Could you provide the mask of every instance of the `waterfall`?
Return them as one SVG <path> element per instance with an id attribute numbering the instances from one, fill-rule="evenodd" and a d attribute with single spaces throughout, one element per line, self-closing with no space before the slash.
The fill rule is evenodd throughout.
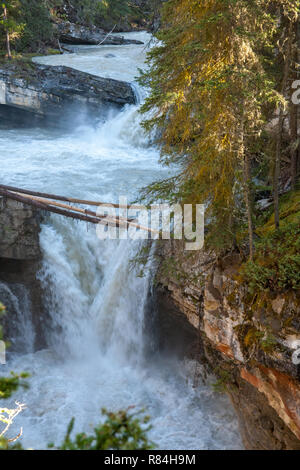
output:
<path id="1" fill-rule="evenodd" d="M 84 224 L 77 224 L 72 221 L 56 221 L 52 224 L 43 226 L 41 241 L 44 257 L 44 263 L 40 276 L 45 290 L 51 288 L 51 294 L 48 304 L 53 326 L 48 341 L 65 354 L 65 346 L 73 356 L 87 357 L 100 352 L 104 355 L 133 363 L 140 359 L 143 346 L 143 315 L 149 287 L 150 269 L 146 277 L 140 279 L 131 268 L 130 260 L 134 257 L 137 249 L 137 242 L 124 240 L 107 240 L 101 241 L 97 239 L 94 227 L 90 228 L 88 233 Z"/>
<path id="2" fill-rule="evenodd" d="M 6 370 L 27 371 L 31 374 L 29 390 L 19 390 L 14 397 L 28 406 L 18 419 L 11 433 L 18 432 L 18 423 L 23 422 L 23 446 L 44 450 L 49 442 L 61 443 L 68 423 L 74 415 L 76 432 L 88 431 L 101 420 L 101 407 L 115 411 L 133 405 L 137 410 L 144 408 L 150 416 L 153 428 L 149 436 L 160 449 L 225 449 L 241 447 L 235 416 L 227 398 L 215 394 L 210 386 L 201 385 L 196 390 L 192 388 L 191 362 L 167 357 L 144 358 L 145 338 L 145 315 L 151 281 L 151 262 L 147 268 L 145 277 L 139 278 L 129 262 L 138 251 L 141 241 L 117 240 L 98 240 L 94 227 L 64 219 L 57 215 L 52 215 L 43 223 L 40 240 L 44 263 L 38 275 L 48 296 L 46 301 L 51 322 L 47 335 L 48 349 L 36 352 L 25 350 L 10 361 Z M 114 111 L 97 128 L 77 127 L 69 134 L 44 129 L 0 130 L 0 143 L 3 155 L 2 178 L 8 184 L 23 187 L 25 181 L 30 181 L 31 189 L 85 199 L 118 202 L 119 196 L 127 196 L 129 202 L 137 197 L 140 188 L 159 178 L 169 177 L 169 170 L 160 166 L 158 152 L 140 126 L 141 117 L 137 105 L 125 107 L 119 114 Z M 145 56 L 144 46 L 81 47 L 77 54 L 55 56 L 36 59 L 44 63 L 71 65 L 76 68 L 133 82 L 138 67 L 142 66 Z M 138 103 L 143 99 L 143 91 L 133 84 Z M 112 48 L 114 57 L 109 59 L 105 57 Z M 24 311 L 20 305 L 21 318 Z"/>
<path id="3" fill-rule="evenodd" d="M 8 353 L 12 351 L 13 352 L 19 351 L 24 352 L 32 352 L 34 347 L 35 335 L 32 318 L 31 309 L 31 305 L 27 289 L 22 284 L 14 284 L 9 286 L 0 281 L 0 296 L 1 302 L 6 306 L 7 310 L 4 323 L 9 331 L 8 330 L 8 335 L 11 339 L 11 347 L 8 349 Z"/>

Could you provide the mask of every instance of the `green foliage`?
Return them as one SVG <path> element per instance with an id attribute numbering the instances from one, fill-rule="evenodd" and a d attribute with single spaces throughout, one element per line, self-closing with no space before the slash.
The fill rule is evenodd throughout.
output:
<path id="1" fill-rule="evenodd" d="M 252 346 L 257 346 L 263 350 L 264 352 L 269 353 L 273 352 L 276 347 L 278 346 L 278 342 L 271 332 L 267 329 L 262 331 L 258 330 L 254 327 L 251 327 L 247 332 L 243 340 L 243 342 L 246 348 L 250 348 Z"/>
<path id="2" fill-rule="evenodd" d="M 24 450 L 21 444 L 17 442 L 18 443 L 11 444 L 10 441 L 4 438 L 0 438 L 0 450 L 16 451 L 17 450 Z"/>
<path id="3" fill-rule="evenodd" d="M 13 393 L 18 390 L 19 387 L 28 388 L 27 382 L 23 380 L 27 378 L 30 376 L 26 373 L 16 374 L 12 372 L 10 377 L 0 377 L 0 399 L 5 399 L 10 398 Z"/>
<path id="4" fill-rule="evenodd" d="M 268 0 L 240 0 L 230 1 L 208 0 L 204 2 L 185 0 L 169 0 L 164 4 L 162 16 L 162 29 L 156 34 L 160 44 L 151 50 L 148 56 L 149 69 L 141 75 L 140 82 L 151 90 L 141 112 L 148 113 L 143 126 L 148 130 L 156 130 L 157 142 L 161 148 L 161 160 L 166 166 L 174 163 L 180 167 L 178 177 L 158 182 L 145 189 L 143 196 L 152 198 L 161 197 L 167 200 L 186 203 L 206 203 L 206 215 L 208 220 L 206 242 L 217 251 L 221 251 L 239 243 L 243 246 L 245 238 L 237 240 L 237 233 L 248 224 L 251 231 L 250 222 L 256 189 L 251 181 L 254 164 L 260 158 L 268 162 L 267 176 L 271 174 L 274 149 L 265 157 L 265 150 L 274 139 L 273 135 L 265 133 L 266 123 L 270 120 L 279 104 L 286 104 L 283 95 L 278 93 L 282 77 L 282 64 L 276 50 L 278 39 L 287 35 L 285 19 L 299 10 L 299 0 L 282 0 L 275 2 Z M 249 176 L 245 171 L 245 161 L 249 161 Z M 284 20 L 279 20 L 281 14 Z"/>
<path id="5" fill-rule="evenodd" d="M 130 269 L 132 270 L 136 270 L 137 274 L 137 277 L 141 277 L 141 278 L 145 276 L 145 269 L 151 258 L 154 259 L 156 258 L 155 252 L 153 255 L 151 253 L 152 243 L 153 242 L 149 241 L 144 243 L 132 259 L 130 259 Z"/>
<path id="6" fill-rule="evenodd" d="M 280 199 L 281 228 L 275 231 L 273 207 L 272 206 L 257 218 L 257 223 L 256 232 L 259 238 L 256 243 L 256 254 L 252 263 L 249 261 L 241 267 L 242 280 L 248 283 L 250 293 L 268 291 L 281 291 L 289 289 L 294 290 L 300 289 L 300 190 L 295 190 L 285 194 Z"/>
<path id="7" fill-rule="evenodd" d="M 52 23 L 48 4 L 47 0 L 20 0 L 20 18 L 24 26 L 21 36 L 17 39 L 16 44 L 17 50 L 25 50 L 37 51 L 43 49 L 45 43 L 49 43 L 53 41 L 54 35 L 54 29 Z"/>
<path id="8" fill-rule="evenodd" d="M 0 437 L 0 450 L 24 450 L 21 445 L 21 444 L 18 443 L 12 444 L 8 441 L 10 440 L 5 439 L 4 437 Z"/>
<path id="9" fill-rule="evenodd" d="M 8 32 L 10 36 L 10 41 L 15 41 L 22 33 L 24 26 L 20 15 L 21 7 L 20 0 L 5 0 L 0 6 L 0 39 L 3 43 L 2 49 L 5 49 L 4 43 L 6 39 L 6 33 Z M 4 14 L 6 8 L 6 17 Z"/>
<path id="10" fill-rule="evenodd" d="M 256 255 L 253 262 L 248 261 L 243 268 L 244 279 L 248 283 L 250 291 L 260 290 L 279 291 L 287 289 L 300 289 L 300 217 L 297 222 L 283 224 L 279 230 L 274 230 L 269 232 L 261 239 L 256 244 Z"/>
<path id="11" fill-rule="evenodd" d="M 132 2 L 129 0 L 105 0 L 107 1 L 102 1 L 100 4 L 100 14 L 101 14 L 105 17 L 110 19 L 113 21 L 119 21 L 123 16 L 132 12 Z"/>
<path id="12" fill-rule="evenodd" d="M 271 332 L 266 332 L 260 341 L 260 345 L 263 351 L 267 353 L 270 353 L 274 351 L 274 349 L 278 344 L 278 342 Z"/>
<path id="13" fill-rule="evenodd" d="M 27 51 L 32 51 L 37 52 L 44 51 L 46 47 L 53 45 L 56 33 L 52 20 L 58 17 L 64 20 L 69 20 L 83 24 L 90 25 L 97 25 L 107 27 L 113 26 L 126 18 L 130 21 L 133 18 L 138 14 L 139 8 L 129 0 L 74 0 L 70 3 L 67 3 L 62 0 L 6 0 L 1 8 L 0 21 L 0 43 L 2 41 L 0 48 L 5 49 L 6 32 L 9 31 L 11 44 L 13 48 L 20 52 Z M 4 4 L 7 8 L 7 18 L 4 18 L 3 13 Z"/>
<path id="14" fill-rule="evenodd" d="M 214 371 L 218 378 L 218 380 L 214 383 L 212 385 L 213 390 L 218 393 L 226 393 L 229 385 L 233 383 L 233 378 L 231 372 L 227 370 L 219 368 L 218 366 Z"/>
<path id="15" fill-rule="evenodd" d="M 0 20 L 0 27 L 1 25 L 0 35 L 3 39 L 3 49 L 7 30 L 9 32 L 11 44 L 17 51 L 22 51 L 25 49 L 31 51 L 39 50 L 45 43 L 49 43 L 53 40 L 54 32 L 49 9 L 49 2 L 46 0 L 9 0 L 4 3 L 2 7 L 4 12 L 4 6 L 7 6 L 7 18 L 2 17 Z"/>
<path id="16" fill-rule="evenodd" d="M 75 419 L 73 418 L 70 423 L 63 443 L 58 449 L 61 450 L 148 450 L 153 448 L 153 444 L 147 440 L 147 432 L 152 428 L 148 425 L 149 421 L 149 417 L 139 418 L 140 413 L 129 413 L 129 410 L 113 413 L 103 409 L 102 412 L 106 418 L 104 423 L 94 428 L 94 434 L 89 436 L 84 433 L 77 434 L 73 441 L 71 435 L 74 428 Z M 49 447 L 55 447 L 52 443 Z"/>
<path id="17" fill-rule="evenodd" d="M 74 14 L 78 23 L 87 24 L 87 25 L 100 23 L 104 20 L 114 23 L 118 23 L 120 19 L 127 15 L 133 11 L 132 4 L 131 0 L 101 0 L 103 1 L 95 0 L 73 0 L 72 3 Z"/>

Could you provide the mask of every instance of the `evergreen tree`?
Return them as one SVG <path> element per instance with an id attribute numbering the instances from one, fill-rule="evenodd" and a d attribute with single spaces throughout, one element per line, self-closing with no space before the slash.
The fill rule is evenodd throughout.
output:
<path id="1" fill-rule="evenodd" d="M 21 21 L 20 16 L 20 4 L 19 0 L 6 0 L 2 5 L 2 14 L 0 17 L 0 21 L 1 31 L 4 39 L 6 43 L 6 50 L 8 59 L 12 59 L 11 46 L 11 42 L 20 36 L 24 26 Z"/>
<path id="2" fill-rule="evenodd" d="M 293 75 L 293 71 L 297 70 L 297 57 L 295 61 L 295 50 L 297 50 L 297 35 L 299 16 L 299 1 L 292 1 L 290 2 L 281 2 L 281 16 L 282 36 L 279 41 L 279 50 L 282 57 L 282 65 L 283 71 L 281 83 L 279 88 L 282 97 L 289 98 L 291 94 L 287 89 L 291 86 L 290 79 Z M 287 104 L 282 101 L 279 107 L 277 131 L 276 136 L 276 149 L 273 186 L 274 188 L 274 203 L 275 225 L 278 230 L 280 224 L 279 203 L 279 186 L 281 165 L 282 145 L 282 141 Z M 293 108 L 291 102 L 290 107 L 291 114 L 290 115 L 290 125 L 291 137 L 293 140 L 291 160 L 291 175 L 292 187 L 295 187 L 296 182 L 297 164 L 296 148 L 295 145 L 297 141 L 297 111 Z"/>
<path id="3" fill-rule="evenodd" d="M 47 0 L 20 0 L 20 17 L 24 27 L 21 35 L 17 41 L 16 45 L 18 50 L 29 50 L 38 52 L 44 48 L 44 44 L 48 44 L 53 41 L 54 35 L 54 29 L 51 22 L 50 7 L 51 6 Z"/>
<path id="4" fill-rule="evenodd" d="M 235 241 L 236 228 L 247 218 L 249 238 L 250 257 L 253 258 L 253 224 L 252 203 L 253 199 L 251 169 L 257 151 L 252 150 L 263 135 L 267 121 L 280 102 L 284 103 L 283 97 L 276 89 L 275 75 L 272 71 L 268 60 L 274 61 L 274 47 L 277 39 L 278 3 L 283 4 L 285 9 L 296 10 L 299 4 L 297 0 L 274 2 L 267 0 L 206 0 L 201 2 L 194 0 L 168 0 L 163 9 L 163 26 L 157 36 L 161 43 L 149 53 L 150 70 L 142 76 L 142 83 L 150 87 L 151 93 L 142 110 L 153 114 L 144 124 L 147 129 L 159 127 L 159 142 L 162 148 L 162 161 L 167 164 L 174 162 L 181 165 L 181 172 L 177 177 L 149 187 L 145 194 L 156 193 L 189 203 L 206 203 L 210 230 L 209 237 L 214 246 L 231 246 Z"/>
<path id="5" fill-rule="evenodd" d="M 118 24 L 122 18 L 135 14 L 140 9 L 132 7 L 132 2 L 128 0 L 72 0 L 72 2 L 60 0 L 7 0 L 1 5 L 2 13 L 0 16 L 0 34 L 2 33 L 4 49 L 4 42 L 8 58 L 12 57 L 11 50 L 12 46 L 19 52 L 29 51 L 38 52 L 43 51 L 45 47 L 55 43 L 55 30 L 53 26 L 53 21 L 56 16 L 63 15 L 64 20 L 68 18 L 72 21 L 88 25 L 114 24 Z"/>
<path id="6" fill-rule="evenodd" d="M 101 20 L 101 19 L 108 20 L 108 18 L 110 22 L 119 22 L 122 17 L 129 14 L 132 10 L 132 2 L 128 0 L 72 0 L 72 6 L 76 13 L 76 18 L 77 22 L 81 23 L 90 24 L 94 24 Z"/>

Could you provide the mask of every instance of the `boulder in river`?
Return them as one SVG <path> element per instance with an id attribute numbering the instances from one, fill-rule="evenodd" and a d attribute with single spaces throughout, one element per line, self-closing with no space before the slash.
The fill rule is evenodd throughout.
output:
<path id="1" fill-rule="evenodd" d="M 60 38 L 61 41 L 68 44 L 83 45 L 99 45 L 100 43 L 104 45 L 119 45 L 140 44 L 144 44 L 141 41 L 132 39 L 127 39 L 122 36 L 109 34 L 103 30 L 93 26 L 88 27 L 68 22 L 59 22 L 57 26 Z"/>

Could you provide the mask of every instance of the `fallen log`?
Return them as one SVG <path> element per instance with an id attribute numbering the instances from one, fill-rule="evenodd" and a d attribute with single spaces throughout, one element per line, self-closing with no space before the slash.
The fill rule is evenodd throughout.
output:
<path id="1" fill-rule="evenodd" d="M 37 201 L 35 201 L 25 196 L 3 189 L 0 188 L 0 196 L 3 196 L 21 203 L 30 205 L 36 208 L 41 210 L 58 214 L 67 217 L 84 221 L 89 222 L 95 224 L 101 223 L 106 224 L 101 218 L 97 218 L 81 214 L 75 213 L 65 210 L 54 207 L 49 204 L 47 204 Z M 112 225 L 115 226 L 115 223 Z"/>
<path id="2" fill-rule="evenodd" d="M 111 34 L 112 34 L 115 29 L 117 25 L 118 24 L 115 24 L 112 30 L 105 36 L 103 40 L 98 43 L 98 46 L 102 45 L 109 36 Z"/>
<path id="3" fill-rule="evenodd" d="M 8 191 L 7 189 L 1 189 L 4 186 L 0 186 L 0 194 L 5 197 L 12 199 L 25 204 L 28 204 L 41 210 L 58 214 L 63 216 L 96 224 L 108 225 L 113 227 L 117 226 L 119 228 L 127 228 L 132 227 L 158 235 L 161 232 L 143 226 L 124 218 L 114 218 L 111 216 L 98 216 L 95 212 L 85 209 L 77 208 L 53 201 L 45 202 L 45 199 L 29 195 L 22 194 L 17 192 Z M 65 209 L 61 209 L 62 206 Z"/>
<path id="4" fill-rule="evenodd" d="M 14 192 L 12 193 L 17 194 L 18 194 L 29 199 L 37 201 L 42 203 L 49 204 L 53 206 L 60 207 L 72 211 L 85 214 L 90 216 L 99 218 L 106 217 L 112 220 L 115 220 L 120 221 L 126 223 L 133 222 L 133 220 L 120 217 L 119 216 L 115 217 L 109 215 L 107 216 L 103 216 L 99 215 L 95 212 L 88 209 L 85 209 L 76 207 L 66 204 L 48 200 L 49 199 L 41 198 L 36 196 L 28 195 L 23 195 L 22 193 Z"/>
<path id="5" fill-rule="evenodd" d="M 132 220 L 123 218 L 119 216 L 115 217 L 108 215 L 101 216 L 91 210 L 79 208 L 65 204 L 56 202 L 57 201 L 50 201 L 49 203 L 47 199 L 41 198 L 35 196 L 23 195 L 22 194 L 13 192 L 13 194 L 18 194 L 25 198 L 43 203 L 52 206 L 64 208 L 72 211 L 85 214 L 94 217 L 98 218 L 101 220 L 111 221 L 114 224 L 119 224 L 120 228 L 123 223 L 123 228 L 127 228 L 130 226 L 139 229 L 158 234 L 159 232 L 155 230 L 148 228 L 136 223 Z"/>
<path id="6" fill-rule="evenodd" d="M 132 205 L 121 205 L 109 203 L 84 200 L 74 198 L 70 198 L 51 194 L 28 190 L 11 186 L 4 185 L 0 185 L 0 188 L 6 190 L 15 192 L 44 198 L 49 199 L 53 199 L 66 202 L 82 204 L 82 205 L 99 206 L 104 206 L 125 209 L 142 210 L 146 206 Z"/>

